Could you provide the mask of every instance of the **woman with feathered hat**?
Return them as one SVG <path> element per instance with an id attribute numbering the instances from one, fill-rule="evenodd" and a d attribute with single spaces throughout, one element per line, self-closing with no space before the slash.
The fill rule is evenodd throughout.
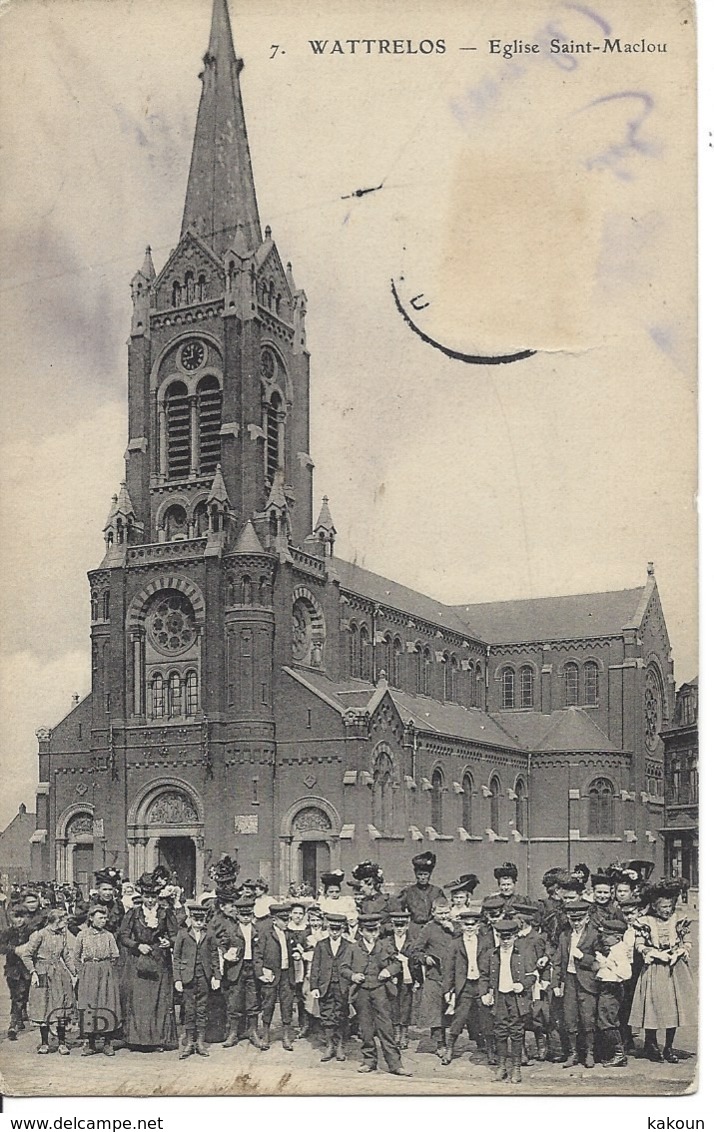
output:
<path id="1" fill-rule="evenodd" d="M 677 1027 L 696 1024 L 696 1001 L 689 961 L 691 947 L 690 921 L 676 912 L 676 905 L 685 885 L 679 877 L 656 882 L 643 894 L 649 907 L 648 913 L 637 921 L 635 946 L 642 955 L 644 966 L 634 992 L 629 1021 L 631 1029 L 645 1029 L 644 1054 L 652 1061 L 678 1062 L 673 1046 Z M 665 1029 L 665 1048 L 660 1052 L 656 1031 Z"/>
<path id="2" fill-rule="evenodd" d="M 360 902 L 360 914 L 370 914 L 385 918 L 388 908 L 388 899 L 381 891 L 384 880 L 383 870 L 375 863 L 370 861 L 359 862 L 352 871 L 353 878 L 359 884 Z"/>
<path id="3" fill-rule="evenodd" d="M 124 1032 L 128 1045 L 148 1049 L 177 1049 L 178 1043 L 174 1009 L 171 949 L 177 935 L 177 922 L 173 909 L 159 906 L 159 895 L 164 886 L 165 877 L 146 872 L 138 879 L 137 886 L 141 895 L 141 904 L 126 912 L 117 938 L 125 954 L 123 982 L 124 992 Z"/>

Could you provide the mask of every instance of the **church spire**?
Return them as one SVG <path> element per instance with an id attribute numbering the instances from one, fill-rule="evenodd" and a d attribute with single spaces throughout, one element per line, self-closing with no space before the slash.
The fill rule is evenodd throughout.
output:
<path id="1" fill-rule="evenodd" d="M 204 69 L 201 76 L 203 87 L 199 107 L 182 226 L 182 234 L 193 229 L 221 256 L 234 244 L 251 252 L 262 243 L 261 229 L 239 82 L 242 61 L 236 58 L 226 0 L 213 0 L 213 12 L 208 51 L 204 57 Z"/>

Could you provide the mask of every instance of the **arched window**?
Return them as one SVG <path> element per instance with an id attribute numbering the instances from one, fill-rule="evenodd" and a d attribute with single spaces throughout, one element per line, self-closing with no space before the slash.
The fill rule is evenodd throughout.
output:
<path id="1" fill-rule="evenodd" d="M 394 765 L 391 755 L 386 751 L 382 750 L 375 755 L 373 766 L 372 804 L 372 818 L 373 824 L 382 834 L 391 835 L 394 831 Z"/>
<path id="2" fill-rule="evenodd" d="M 206 501 L 200 501 L 197 505 L 194 511 L 194 537 L 202 537 L 208 532 L 209 524 L 209 518 L 208 509 Z"/>
<path id="3" fill-rule="evenodd" d="M 176 279 L 172 285 L 172 306 L 177 307 L 181 305 L 182 293 L 181 283 Z"/>
<path id="4" fill-rule="evenodd" d="M 359 676 L 361 679 L 371 681 L 372 677 L 371 662 L 371 646 L 369 633 L 366 625 L 362 625 L 360 629 L 359 652 Z"/>
<path id="5" fill-rule="evenodd" d="M 402 644 L 399 637 L 395 637 L 392 642 L 390 653 L 390 674 L 389 683 L 398 688 L 401 686 L 402 648 Z"/>
<path id="6" fill-rule="evenodd" d="M 431 783 L 432 787 L 431 796 L 431 824 L 433 829 L 437 832 L 443 832 L 443 807 L 444 777 L 442 772 L 438 767 L 432 772 Z"/>
<path id="7" fill-rule="evenodd" d="M 529 664 L 520 668 L 520 708 L 532 708 L 534 701 L 534 676 L 533 669 Z"/>
<path id="8" fill-rule="evenodd" d="M 152 680 L 152 714 L 154 718 L 163 718 L 165 714 L 164 680 L 160 673 L 156 673 Z"/>
<path id="9" fill-rule="evenodd" d="M 577 664 L 573 662 L 568 662 L 564 667 L 565 697 L 565 706 L 577 706 L 579 702 L 579 670 Z"/>
<path id="10" fill-rule="evenodd" d="M 593 706 L 597 705 L 599 696 L 599 673 L 597 663 L 589 660 L 584 666 L 583 674 L 584 694 L 584 705 Z"/>
<path id="11" fill-rule="evenodd" d="M 455 657 L 451 657 L 448 653 L 445 653 L 443 659 L 443 692 L 445 701 L 452 701 L 454 698 L 454 665 Z"/>
<path id="12" fill-rule="evenodd" d="M 350 676 L 356 677 L 360 677 L 360 642 L 358 625 L 351 623 L 349 630 L 349 670 Z"/>
<path id="13" fill-rule="evenodd" d="M 110 617 L 110 594 L 109 590 L 105 590 L 102 595 L 102 620 L 108 621 Z"/>
<path id="14" fill-rule="evenodd" d="M 253 596 L 253 591 L 252 580 L 250 576 L 244 575 L 241 579 L 241 591 L 240 604 L 244 605 L 248 605 L 252 604 Z"/>
<path id="15" fill-rule="evenodd" d="M 511 667 L 505 667 L 502 671 L 501 679 L 502 691 L 501 701 L 503 709 L 511 709 L 515 707 L 515 670 Z"/>
<path id="16" fill-rule="evenodd" d="M 262 606 L 270 605 L 271 601 L 271 587 L 269 579 L 262 575 L 259 580 L 258 597 L 258 603 Z"/>
<path id="17" fill-rule="evenodd" d="M 203 301 L 206 297 L 206 278 L 204 274 L 198 275 L 196 290 L 196 297 L 198 301 Z"/>
<path id="18" fill-rule="evenodd" d="M 91 593 L 91 621 L 97 621 L 99 617 L 99 601 L 96 593 Z"/>
<path id="19" fill-rule="evenodd" d="M 524 780 L 520 778 L 516 781 L 515 788 L 515 828 L 523 837 L 528 836 L 528 824 L 527 803 L 526 786 Z"/>
<path id="20" fill-rule="evenodd" d="M 490 804 L 490 827 L 495 834 L 500 834 L 501 783 L 498 776 L 494 775 L 491 779 L 489 789 L 491 793 Z"/>
<path id="21" fill-rule="evenodd" d="M 479 662 L 469 661 L 469 703 L 471 707 L 481 709 L 483 706 L 483 693 L 482 668 Z"/>
<path id="22" fill-rule="evenodd" d="M 194 276 L 192 271 L 187 271 L 185 275 L 185 302 L 188 304 L 193 303 L 195 295 Z"/>
<path id="23" fill-rule="evenodd" d="M 169 478 L 179 479 L 188 477 L 190 471 L 191 449 L 191 436 L 190 410 L 187 387 L 183 382 L 175 381 L 168 387 L 165 400 L 168 471 Z"/>
<path id="24" fill-rule="evenodd" d="M 415 693 L 420 695 L 423 691 L 423 661 L 422 648 L 420 644 L 416 644 L 414 650 L 414 676 L 415 674 L 414 685 Z"/>
<path id="25" fill-rule="evenodd" d="M 612 782 L 604 778 L 597 778 L 591 784 L 588 791 L 589 807 L 589 814 L 588 831 L 590 835 L 614 835 L 614 788 Z"/>
<path id="26" fill-rule="evenodd" d="M 474 781 L 472 776 L 469 772 L 465 772 L 462 783 L 463 794 L 461 798 L 462 804 L 462 828 L 468 833 L 473 833 L 473 812 L 474 790 Z"/>
<path id="27" fill-rule="evenodd" d="M 198 714 L 199 708 L 199 691 L 198 676 L 195 671 L 188 671 L 186 678 L 186 714 L 189 716 L 194 716 Z"/>
<path id="28" fill-rule="evenodd" d="M 167 695 L 168 693 L 168 709 L 167 713 L 170 718 L 178 717 L 182 715 L 182 691 L 180 675 L 176 672 L 172 672 L 168 678 Z"/>
<path id="29" fill-rule="evenodd" d="M 186 538 L 188 533 L 188 523 L 186 511 L 180 504 L 174 504 L 164 512 L 163 525 L 165 532 L 166 541 L 171 541 Z"/>
<path id="30" fill-rule="evenodd" d="M 271 482 L 276 471 L 281 466 L 282 458 L 280 434 L 281 436 L 280 421 L 282 413 L 282 400 L 277 390 L 271 396 L 266 409 L 266 476 Z"/>
<path id="31" fill-rule="evenodd" d="M 222 392 L 217 378 L 211 374 L 201 380 L 198 386 L 198 426 L 199 470 L 201 475 L 212 474 L 220 461 L 221 447 L 221 440 L 220 436 L 222 407 Z"/>
<path id="32" fill-rule="evenodd" d="M 429 647 L 425 645 L 423 652 L 423 691 L 426 696 L 431 696 L 432 692 L 432 656 Z"/>
<path id="33" fill-rule="evenodd" d="M 276 297 L 275 304 L 275 309 L 276 315 L 280 315 L 282 303 L 282 297 L 279 292 Z"/>

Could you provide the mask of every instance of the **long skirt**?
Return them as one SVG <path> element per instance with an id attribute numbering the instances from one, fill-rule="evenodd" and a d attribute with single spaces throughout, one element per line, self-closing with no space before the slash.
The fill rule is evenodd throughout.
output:
<path id="1" fill-rule="evenodd" d="M 145 1048 L 177 1049 L 178 1043 L 174 1006 L 172 973 L 170 966 L 151 957 L 127 953 L 125 958 L 123 1007 L 124 1011 L 124 1035 L 128 1045 Z"/>
<path id="2" fill-rule="evenodd" d="M 39 986 L 30 985 L 28 1004 L 28 1013 L 30 1020 L 36 1023 L 51 1024 L 61 1021 L 66 1021 L 73 1017 L 75 1010 L 75 1001 L 71 977 L 63 962 L 41 969 L 40 963 L 35 964 L 40 982 Z"/>
<path id="3" fill-rule="evenodd" d="M 82 963 L 79 974 L 78 991 L 78 1006 L 81 1032 L 85 1035 L 99 1035 L 111 1033 L 119 1029 L 122 1017 L 118 976 L 114 965 L 109 958 L 100 960 Z"/>
<path id="4" fill-rule="evenodd" d="M 655 961 L 643 969 L 634 992 L 628 1025 L 633 1029 L 651 1029 L 674 1028 L 696 1024 L 696 999 L 692 976 L 688 963 L 681 959 L 673 966 Z"/>

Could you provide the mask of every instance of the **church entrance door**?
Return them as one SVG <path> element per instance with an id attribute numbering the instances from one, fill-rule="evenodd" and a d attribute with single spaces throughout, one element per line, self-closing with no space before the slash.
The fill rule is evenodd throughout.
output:
<path id="1" fill-rule="evenodd" d="M 175 879 L 175 883 L 182 887 L 187 897 L 194 897 L 196 884 L 196 849 L 194 841 L 191 837 L 183 836 L 174 837 L 160 837 L 158 841 L 158 863 L 166 867 Z"/>
<path id="2" fill-rule="evenodd" d="M 79 885 L 85 898 L 88 897 L 93 877 L 94 861 L 94 849 L 93 844 L 74 844 L 73 873 L 74 883 Z"/>
<path id="3" fill-rule="evenodd" d="M 300 846 L 300 876 L 303 883 L 310 886 L 313 892 L 317 893 L 319 889 L 319 880 L 321 873 L 328 871 L 330 867 L 330 849 L 328 843 L 322 840 L 304 840 Z"/>

